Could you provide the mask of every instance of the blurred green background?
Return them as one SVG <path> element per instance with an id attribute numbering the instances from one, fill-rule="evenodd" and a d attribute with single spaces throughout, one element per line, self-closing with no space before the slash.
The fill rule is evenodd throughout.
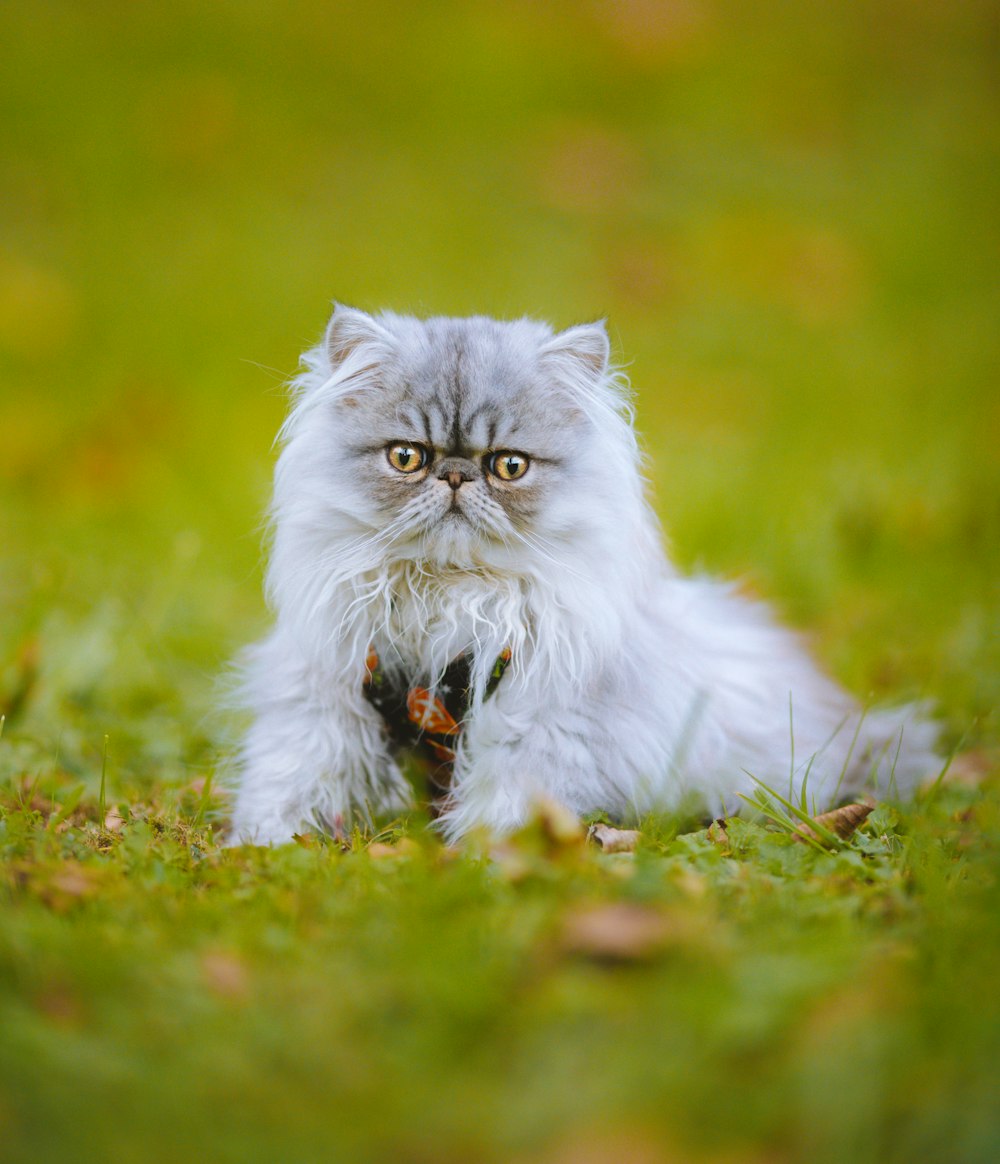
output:
<path id="1" fill-rule="evenodd" d="M 267 624 L 260 588 L 262 522 L 286 381 L 322 330 L 333 298 L 374 310 L 540 316 L 559 326 L 604 315 L 634 385 L 656 503 L 683 564 L 742 577 L 808 633 L 824 663 L 864 699 L 928 697 L 939 706 L 948 742 L 991 751 L 1000 741 L 1000 392 L 1000 120 L 997 5 L 981 0 L 438 2 L 176 0 L 170 4 L 5 0 L 0 9 L 0 739 L 0 1158 L 15 1160 L 286 1160 L 598 1162 L 707 1159 L 716 1164 L 997 1159 L 998 791 L 950 784 L 899 816 L 883 805 L 850 845 L 829 854 L 736 820 L 724 847 L 684 821 L 647 822 L 636 860 L 543 845 L 536 830 L 493 861 L 442 853 L 412 817 L 380 836 L 411 847 L 324 844 L 220 851 L 212 784 L 240 722 L 218 709 L 228 659 Z M 626 904 L 667 933 L 665 949 L 618 966 L 566 944 L 566 927 L 597 903 Z"/>
<path id="2" fill-rule="evenodd" d="M 0 12 L 0 232 L 0 443 L 4 696 L 11 721 L 42 740 L 74 738 L 92 755 L 108 731 L 120 772 L 170 779 L 210 765 L 224 731 L 211 715 L 219 669 L 266 622 L 259 589 L 260 527 L 286 379 L 321 330 L 333 298 L 375 310 L 541 316 L 559 326 L 604 315 L 634 384 L 657 505 L 682 562 L 745 577 L 816 638 L 823 660 L 864 698 L 930 696 L 943 708 L 951 738 L 995 739 L 998 684 L 998 184 L 997 22 L 995 4 L 973 0 L 747 4 L 697 1 L 340 3 L 177 0 L 168 6 L 7 0 Z"/>

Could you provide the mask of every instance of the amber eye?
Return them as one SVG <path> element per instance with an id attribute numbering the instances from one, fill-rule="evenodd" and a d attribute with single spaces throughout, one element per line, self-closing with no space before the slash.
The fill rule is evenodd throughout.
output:
<path id="1" fill-rule="evenodd" d="M 513 481 L 523 477 L 529 467 L 529 460 L 524 454 L 508 451 L 501 451 L 490 455 L 487 465 L 489 472 L 504 481 Z"/>
<path id="2" fill-rule="evenodd" d="M 428 463 L 429 457 L 427 449 L 420 445 L 402 442 L 391 445 L 387 448 L 387 458 L 391 466 L 401 473 L 410 474 L 422 469 Z"/>

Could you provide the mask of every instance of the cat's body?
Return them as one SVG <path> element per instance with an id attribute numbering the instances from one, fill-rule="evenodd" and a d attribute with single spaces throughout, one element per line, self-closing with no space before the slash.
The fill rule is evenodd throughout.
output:
<path id="1" fill-rule="evenodd" d="M 386 724 L 365 693 L 366 660 L 372 648 L 393 682 L 435 689 L 453 659 L 466 656 L 472 687 L 440 823 L 450 837 L 480 825 L 503 832 L 525 821 L 538 797 L 554 798 L 579 813 L 601 809 L 621 818 L 696 796 L 712 813 L 736 809 L 757 778 L 797 797 L 806 780 L 808 802 L 821 808 L 864 787 L 885 790 L 891 778 L 903 793 L 935 768 L 933 726 L 899 710 L 863 714 L 851 698 L 820 673 L 793 635 L 776 624 L 767 609 L 715 581 L 680 577 L 664 556 L 658 526 L 644 498 L 639 455 L 619 379 L 610 371 L 603 325 L 582 326 L 557 335 L 538 322 L 378 317 L 338 307 L 323 343 L 306 356 L 276 473 L 268 594 L 278 616 L 274 632 L 247 655 L 245 691 L 256 718 L 244 744 L 232 838 L 271 844 L 360 813 L 403 808 L 412 794 L 396 765 Z M 488 686 L 491 668 L 505 649 L 512 660 L 495 688 Z"/>

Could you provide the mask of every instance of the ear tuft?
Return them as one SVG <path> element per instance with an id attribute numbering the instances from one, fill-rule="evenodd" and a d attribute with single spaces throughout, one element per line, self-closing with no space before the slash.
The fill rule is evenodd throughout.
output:
<path id="1" fill-rule="evenodd" d="M 391 336 L 376 320 L 363 311 L 337 303 L 326 330 L 324 344 L 333 367 L 337 368 L 344 363 L 362 346 L 371 345 L 384 350 L 391 344 Z M 377 363 L 377 357 L 373 357 L 372 363 Z"/>
<path id="2" fill-rule="evenodd" d="M 602 378 L 607 373 L 610 357 L 610 344 L 604 319 L 587 324 L 577 325 L 557 334 L 542 347 L 542 357 L 551 357 L 574 362 L 587 376 L 596 380 Z"/>

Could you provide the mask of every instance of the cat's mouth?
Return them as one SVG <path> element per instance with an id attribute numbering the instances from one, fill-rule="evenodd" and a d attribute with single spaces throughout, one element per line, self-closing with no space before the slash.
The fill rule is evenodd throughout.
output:
<path id="1" fill-rule="evenodd" d="M 469 568 L 474 562 L 481 539 L 480 532 L 473 521 L 461 506 L 451 505 L 441 513 L 437 520 L 427 529 L 422 545 L 422 554 L 429 561 L 440 567 L 446 566 L 461 569 Z"/>
<path id="2" fill-rule="evenodd" d="M 470 519 L 464 509 L 459 500 L 457 491 L 452 494 L 451 502 L 443 515 L 443 520 L 458 519 L 468 523 Z"/>

